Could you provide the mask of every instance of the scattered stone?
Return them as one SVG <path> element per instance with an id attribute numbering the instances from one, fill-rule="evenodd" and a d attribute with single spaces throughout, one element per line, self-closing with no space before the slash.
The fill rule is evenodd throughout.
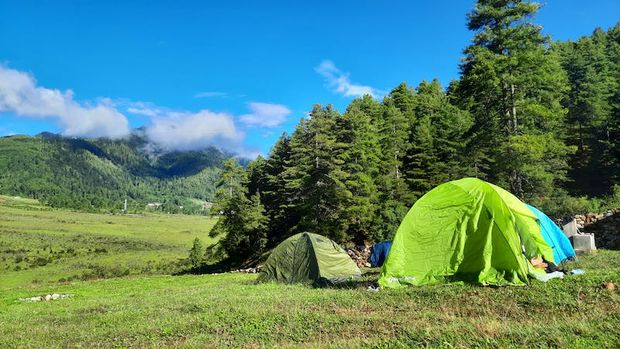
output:
<path id="1" fill-rule="evenodd" d="M 262 266 L 258 266 L 254 268 L 253 268 L 237 269 L 236 272 L 245 273 L 259 273 L 261 269 Z"/>
<path id="2" fill-rule="evenodd" d="M 53 294 L 49 294 L 42 296 L 37 296 L 18 299 L 21 301 L 28 302 L 30 302 L 50 301 L 64 299 L 69 298 L 73 295 L 67 294 L 59 294 L 55 293 Z"/>
<path id="3" fill-rule="evenodd" d="M 589 233 L 594 234 L 595 243 L 598 248 L 613 249 L 620 249 L 620 209 L 614 209 L 599 215 L 587 215 L 593 217 L 587 221 L 583 229 L 583 233 Z"/>
<path id="4" fill-rule="evenodd" d="M 577 215 L 569 217 L 564 217 L 557 222 L 560 226 L 565 227 L 574 219 L 574 224 L 581 233 L 589 234 L 593 234 L 595 242 L 594 245 L 598 248 L 611 249 L 620 249 L 620 208 L 615 208 L 602 213 L 590 213 L 583 215 Z M 569 236 L 574 234 L 569 234 L 565 228 L 565 232 Z"/>
<path id="5" fill-rule="evenodd" d="M 608 283 L 603 283 L 603 288 L 604 288 L 611 291 L 615 290 L 615 285 L 611 282 L 606 282 Z"/>

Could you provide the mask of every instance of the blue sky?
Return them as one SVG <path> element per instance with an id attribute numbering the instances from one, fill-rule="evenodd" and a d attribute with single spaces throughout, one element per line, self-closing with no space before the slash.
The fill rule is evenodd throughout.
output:
<path id="1" fill-rule="evenodd" d="M 163 147 L 173 149 L 191 149 L 214 143 L 246 155 L 267 152 L 281 132 L 292 130 L 314 103 L 331 103 L 341 110 L 359 93 L 369 92 L 379 96 L 403 81 L 415 86 L 423 79 L 439 78 L 444 85 L 458 76 L 458 65 L 462 51 L 473 35 L 465 27 L 466 15 L 473 7 L 474 1 L 245 1 L 16 1 L 0 0 L 0 135 L 17 133 L 34 134 L 44 131 L 60 132 L 70 136 L 98 136 L 121 137 L 131 128 L 147 126 L 150 138 Z M 620 18 L 620 0 L 548 0 L 535 19 L 556 40 L 574 39 L 591 33 L 595 27 L 611 28 Z"/>

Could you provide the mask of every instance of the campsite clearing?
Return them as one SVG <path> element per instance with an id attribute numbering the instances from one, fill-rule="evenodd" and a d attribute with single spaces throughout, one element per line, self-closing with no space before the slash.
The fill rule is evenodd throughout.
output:
<path id="1" fill-rule="evenodd" d="M 457 348 L 522 346 L 531 347 L 616 347 L 620 340 L 620 289 L 605 286 L 620 283 L 620 251 L 598 251 L 568 264 L 568 268 L 583 268 L 586 274 L 543 283 L 534 280 L 530 286 L 496 288 L 454 284 L 415 287 L 369 292 L 368 285 L 377 281 L 379 269 L 372 269 L 359 281 L 333 288 L 317 289 L 299 285 L 266 284 L 254 285 L 257 275 L 237 273 L 175 276 L 147 275 L 165 273 L 167 267 L 185 257 L 194 237 L 199 236 L 206 244 L 213 221 L 205 217 L 173 215 L 116 215 L 92 214 L 50 209 L 31 200 L 0 197 L 0 230 L 4 263 L 0 275 L 0 348 L 22 347 L 45 348 L 78 347 L 260 347 L 295 347 L 304 345 L 326 347 L 411 347 L 424 346 Z M 29 298 L 48 297 L 49 301 L 24 301 Z M 37 256 L 47 259 L 46 265 L 39 265 Z M 15 256 L 23 254 L 24 259 L 16 263 Z"/>
<path id="2" fill-rule="evenodd" d="M 534 280 L 530 286 L 497 288 L 455 284 L 415 287 L 369 292 L 363 283 L 377 278 L 375 274 L 347 288 L 316 289 L 299 285 L 255 284 L 256 274 L 229 273 L 216 275 L 129 277 L 104 280 L 74 282 L 55 286 L 16 288 L 5 290 L 0 296 L 0 347 L 155 347 L 296 346 L 305 345 L 331 347 L 411 347 L 424 346 L 457 348 L 522 346 L 527 347 L 616 347 L 620 341 L 620 291 L 603 288 L 606 282 L 620 283 L 620 251 L 599 251 L 567 265 L 571 268 L 584 268 L 587 274 L 542 283 Z M 30 303 L 18 299 L 51 293 L 72 294 L 70 298 L 53 301 Z"/>

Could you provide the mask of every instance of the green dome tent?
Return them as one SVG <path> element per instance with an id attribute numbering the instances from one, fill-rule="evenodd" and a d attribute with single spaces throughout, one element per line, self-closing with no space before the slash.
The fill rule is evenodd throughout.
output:
<path id="1" fill-rule="evenodd" d="M 259 282 L 273 281 L 285 283 L 297 283 L 323 285 L 336 283 L 361 276 L 361 271 L 346 252 L 335 242 L 321 235 L 309 233 L 301 233 L 290 237 L 281 243 L 274 249 L 264 265 L 257 280 Z"/>
<path id="2" fill-rule="evenodd" d="M 404 285 L 418 285 L 457 281 L 465 281 L 489 285 L 522 285 L 528 283 L 528 275 L 535 272 L 529 261 L 533 257 L 541 256 L 548 261 L 553 261 L 553 253 L 542 237 L 536 215 L 520 200 L 502 188 L 475 178 L 465 178 L 439 185 L 419 199 L 404 218 L 395 235 L 390 252 L 384 264 L 379 281 L 381 287 L 398 287 Z"/>

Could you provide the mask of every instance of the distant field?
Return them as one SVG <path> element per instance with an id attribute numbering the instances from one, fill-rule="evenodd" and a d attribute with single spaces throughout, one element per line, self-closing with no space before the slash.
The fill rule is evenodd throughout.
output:
<path id="1" fill-rule="evenodd" d="M 195 237 L 199 237 L 205 245 L 212 241 L 207 235 L 215 223 L 215 219 L 199 216 L 154 214 L 124 215 L 93 214 L 54 209 L 41 205 L 35 200 L 0 196 L 0 290 L 11 287 L 112 277 L 140 274 L 170 274 L 180 270 Z"/>

